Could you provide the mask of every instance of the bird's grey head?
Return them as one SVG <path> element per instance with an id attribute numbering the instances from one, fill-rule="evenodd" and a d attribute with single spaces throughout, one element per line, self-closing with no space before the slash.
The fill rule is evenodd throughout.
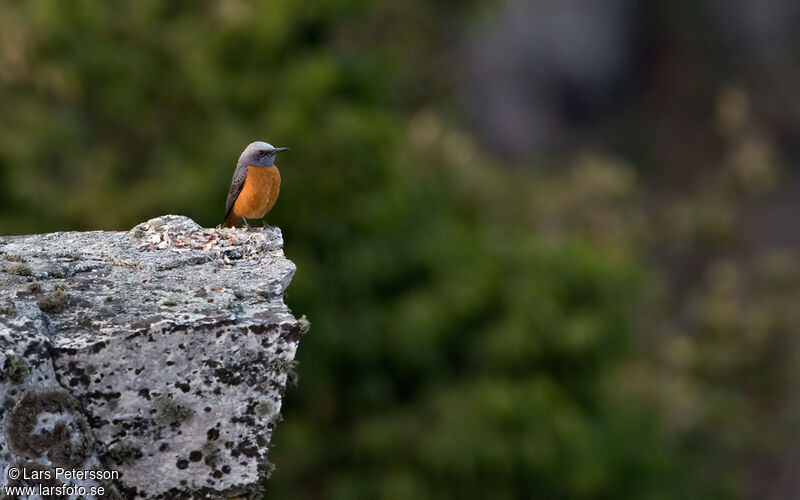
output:
<path id="1" fill-rule="evenodd" d="M 248 145 L 242 153 L 239 159 L 239 165 L 248 166 L 270 167 L 274 165 L 275 156 L 280 152 L 290 149 L 285 147 L 274 147 L 268 143 L 260 141 L 256 141 Z"/>

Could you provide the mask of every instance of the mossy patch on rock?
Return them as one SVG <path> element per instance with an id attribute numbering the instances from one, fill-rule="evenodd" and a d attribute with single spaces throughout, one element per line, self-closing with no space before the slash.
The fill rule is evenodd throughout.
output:
<path id="1" fill-rule="evenodd" d="M 5 362 L 3 368 L 6 375 L 13 382 L 17 384 L 23 383 L 30 371 L 28 364 L 23 357 L 19 356 L 12 351 L 7 351 Z"/>
<path id="2" fill-rule="evenodd" d="M 181 404 L 170 395 L 160 395 L 153 398 L 152 407 L 155 412 L 154 421 L 159 424 L 164 425 L 168 425 L 179 424 L 192 416 L 193 412 L 191 409 Z"/>
<path id="3" fill-rule="evenodd" d="M 294 359 L 289 360 L 281 358 L 272 361 L 272 367 L 276 372 L 283 373 L 287 372 L 292 369 L 299 365 L 299 361 Z"/>
<path id="4" fill-rule="evenodd" d="M 310 321 L 307 319 L 306 315 L 302 315 L 298 320 L 301 337 L 308 333 L 310 329 L 311 325 Z"/>
<path id="5" fill-rule="evenodd" d="M 289 386 L 296 387 L 299 383 L 299 375 L 296 370 L 290 369 L 287 373 L 287 382 Z"/>
<path id="6" fill-rule="evenodd" d="M 269 399 L 262 399 L 255 405 L 254 410 L 257 416 L 270 420 L 274 419 L 279 410 L 277 404 L 273 401 Z"/>
<path id="7" fill-rule="evenodd" d="M 28 265 L 24 263 L 14 263 L 6 266 L 5 271 L 10 274 L 21 276 L 32 276 L 32 273 Z"/>
<path id="8" fill-rule="evenodd" d="M 13 302 L 9 302 L 0 306 L 0 315 L 14 317 L 17 315 L 17 311 L 16 307 Z"/>
<path id="9" fill-rule="evenodd" d="M 57 287 L 54 291 L 43 296 L 37 303 L 40 310 L 47 313 L 58 313 L 63 311 L 66 307 L 69 296 L 68 292 L 65 289 Z"/>
<path id="10" fill-rule="evenodd" d="M 131 441 L 121 441 L 108 450 L 107 456 L 118 465 L 127 464 L 129 465 L 134 463 L 143 456 L 140 445 Z"/>
<path id="11" fill-rule="evenodd" d="M 74 251 L 70 252 L 59 252 L 55 254 L 55 257 L 68 260 L 73 262 L 81 260 L 82 258 L 81 254 L 77 252 Z"/>

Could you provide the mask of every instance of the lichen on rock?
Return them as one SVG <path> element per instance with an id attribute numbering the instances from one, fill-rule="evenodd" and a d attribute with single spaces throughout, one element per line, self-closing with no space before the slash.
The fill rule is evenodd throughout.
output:
<path id="1" fill-rule="evenodd" d="M 281 399 L 292 372 L 297 344 L 309 326 L 304 317 L 296 320 L 282 300 L 296 267 L 284 257 L 280 229 L 204 229 L 186 217 L 164 216 L 138 225 L 128 232 L 57 233 L 4 238 L 0 296 L 0 428 L 0 468 L 23 464 L 44 469 L 60 466 L 120 471 L 120 479 L 106 484 L 122 497 L 171 498 L 226 498 L 254 493 L 264 472 L 273 469 L 266 457 L 271 436 L 280 415 Z"/>

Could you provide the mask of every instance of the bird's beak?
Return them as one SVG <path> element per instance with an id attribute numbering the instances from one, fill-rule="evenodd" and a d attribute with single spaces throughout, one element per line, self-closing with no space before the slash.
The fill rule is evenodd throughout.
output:
<path id="1" fill-rule="evenodd" d="M 276 153 L 289 150 L 291 149 L 287 147 L 277 147 L 279 148 L 274 148 L 273 153 Z"/>

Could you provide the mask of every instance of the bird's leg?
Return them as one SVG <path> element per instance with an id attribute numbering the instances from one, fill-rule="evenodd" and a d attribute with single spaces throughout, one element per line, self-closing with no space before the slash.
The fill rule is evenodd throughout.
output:
<path id="1" fill-rule="evenodd" d="M 245 229 L 247 230 L 251 229 L 251 227 L 248 222 L 246 218 L 242 217 L 243 220 L 245 225 Z"/>
<path id="2" fill-rule="evenodd" d="M 261 219 L 262 227 L 264 228 L 268 228 L 270 227 L 266 222 L 264 218 Z"/>

